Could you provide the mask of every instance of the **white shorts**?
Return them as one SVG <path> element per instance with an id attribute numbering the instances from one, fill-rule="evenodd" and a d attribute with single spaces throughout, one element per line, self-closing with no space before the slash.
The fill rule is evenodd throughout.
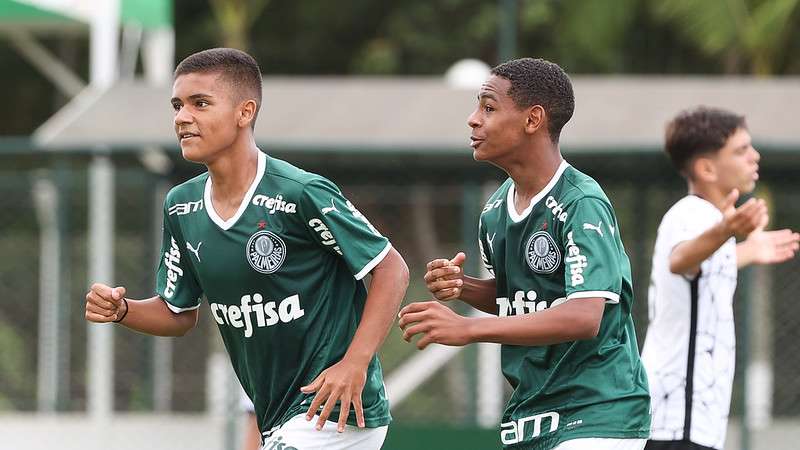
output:
<path id="1" fill-rule="evenodd" d="M 338 432 L 336 423 L 328 421 L 322 430 L 316 431 L 315 426 L 319 417 L 315 416 L 311 421 L 306 421 L 304 413 L 293 417 L 282 426 L 273 432 L 266 440 L 261 450 L 379 450 L 383 444 L 388 430 L 388 426 L 373 428 L 359 428 L 355 426 L 346 425 L 343 433 Z M 283 444 L 282 448 L 279 444 Z"/>
<path id="2" fill-rule="evenodd" d="M 563 442 L 552 450 L 640 450 L 644 449 L 647 439 L 629 439 L 607 438 L 582 438 L 580 439 L 574 439 Z"/>

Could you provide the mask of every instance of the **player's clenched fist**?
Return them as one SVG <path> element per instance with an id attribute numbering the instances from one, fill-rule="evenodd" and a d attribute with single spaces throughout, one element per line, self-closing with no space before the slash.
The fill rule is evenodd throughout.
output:
<path id="1" fill-rule="evenodd" d="M 123 287 L 116 287 L 112 288 L 104 284 L 96 283 L 91 286 L 86 296 L 85 316 L 86 320 L 93 322 L 102 323 L 113 322 L 121 320 L 127 312 L 127 302 L 123 299 L 127 290 Z"/>
<path id="2" fill-rule="evenodd" d="M 444 259 L 437 259 L 432 261 L 427 264 L 427 270 L 424 278 L 427 287 L 437 300 L 450 300 L 460 297 L 463 287 L 464 281 L 463 266 L 466 256 L 463 252 L 459 252 L 452 260 Z"/>

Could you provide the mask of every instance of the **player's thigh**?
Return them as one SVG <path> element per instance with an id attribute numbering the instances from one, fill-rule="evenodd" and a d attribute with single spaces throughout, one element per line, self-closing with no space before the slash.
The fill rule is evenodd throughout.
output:
<path id="1" fill-rule="evenodd" d="M 605 438 L 584 438 L 580 439 L 575 439 L 563 442 L 552 450 L 640 450 L 644 449 L 646 443 L 646 439 L 627 439 Z"/>
<path id="2" fill-rule="evenodd" d="M 713 448 L 699 445 L 689 441 L 663 441 L 649 440 L 644 450 L 714 450 Z"/>
<path id="3" fill-rule="evenodd" d="M 360 428 L 348 425 L 343 433 L 338 433 L 334 422 L 327 422 L 324 428 L 318 431 L 315 427 L 317 420 L 316 416 L 312 421 L 306 421 L 303 413 L 292 418 L 270 436 L 266 440 L 262 450 L 349 450 L 377 450 L 381 448 L 388 430 L 386 426 L 375 428 Z"/>

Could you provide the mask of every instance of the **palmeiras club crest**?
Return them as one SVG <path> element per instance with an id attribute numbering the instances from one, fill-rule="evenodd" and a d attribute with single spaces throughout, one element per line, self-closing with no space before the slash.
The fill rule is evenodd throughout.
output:
<path id="1" fill-rule="evenodd" d="M 552 273 L 559 267 L 561 260 L 561 254 L 554 240 L 547 231 L 538 231 L 529 238 L 525 247 L 525 254 L 527 263 L 532 271 L 539 274 L 548 274 Z"/>
<path id="2" fill-rule="evenodd" d="M 246 250 L 246 257 L 252 268 L 260 273 L 269 274 L 276 272 L 283 264 L 286 254 L 286 246 L 283 240 L 273 232 L 264 230 L 257 232 L 251 236 L 247 243 Z"/>

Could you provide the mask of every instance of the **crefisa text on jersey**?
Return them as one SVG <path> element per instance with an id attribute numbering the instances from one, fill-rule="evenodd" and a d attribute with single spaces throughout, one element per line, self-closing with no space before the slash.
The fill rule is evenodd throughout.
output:
<path id="1" fill-rule="evenodd" d="M 513 294 L 513 300 L 509 301 L 508 297 L 500 297 L 496 298 L 496 303 L 499 307 L 498 316 L 503 317 L 514 315 L 522 315 L 539 311 L 559 305 L 566 302 L 566 298 L 562 297 L 549 302 L 543 299 L 537 300 L 537 293 L 533 290 L 526 291 L 518 290 Z"/>
<path id="2" fill-rule="evenodd" d="M 266 208 L 269 214 L 273 214 L 277 211 L 283 212 L 289 214 L 295 214 L 297 206 L 295 203 L 288 202 L 284 200 L 282 194 L 277 194 L 274 198 L 261 194 L 253 196 L 252 204 L 256 206 L 261 206 Z"/>
<path id="3" fill-rule="evenodd" d="M 164 290 L 164 296 L 168 299 L 173 297 L 175 293 L 176 283 L 179 277 L 183 277 L 183 271 L 180 266 L 181 254 L 177 243 L 173 237 L 171 237 L 171 245 L 169 251 L 164 253 L 164 263 L 167 269 L 167 275 L 166 286 Z"/>
<path id="4" fill-rule="evenodd" d="M 284 299 L 279 302 L 273 301 L 265 301 L 261 294 L 256 293 L 252 295 L 243 295 L 240 300 L 240 305 L 232 304 L 231 305 L 209 301 L 210 309 L 215 320 L 220 325 L 228 325 L 237 328 L 244 328 L 244 337 L 250 338 L 253 334 L 253 325 L 260 328 L 272 326 L 280 322 L 287 323 L 300 318 L 304 316 L 304 311 L 301 306 L 299 295 L 295 294 Z M 255 316 L 255 324 L 251 316 Z"/>
<path id="5" fill-rule="evenodd" d="M 584 283 L 583 271 L 588 265 L 588 259 L 580 253 L 580 248 L 575 244 L 572 230 L 567 235 L 567 257 L 565 257 L 565 264 L 569 263 L 569 270 L 571 278 L 571 284 L 573 288 Z"/>

